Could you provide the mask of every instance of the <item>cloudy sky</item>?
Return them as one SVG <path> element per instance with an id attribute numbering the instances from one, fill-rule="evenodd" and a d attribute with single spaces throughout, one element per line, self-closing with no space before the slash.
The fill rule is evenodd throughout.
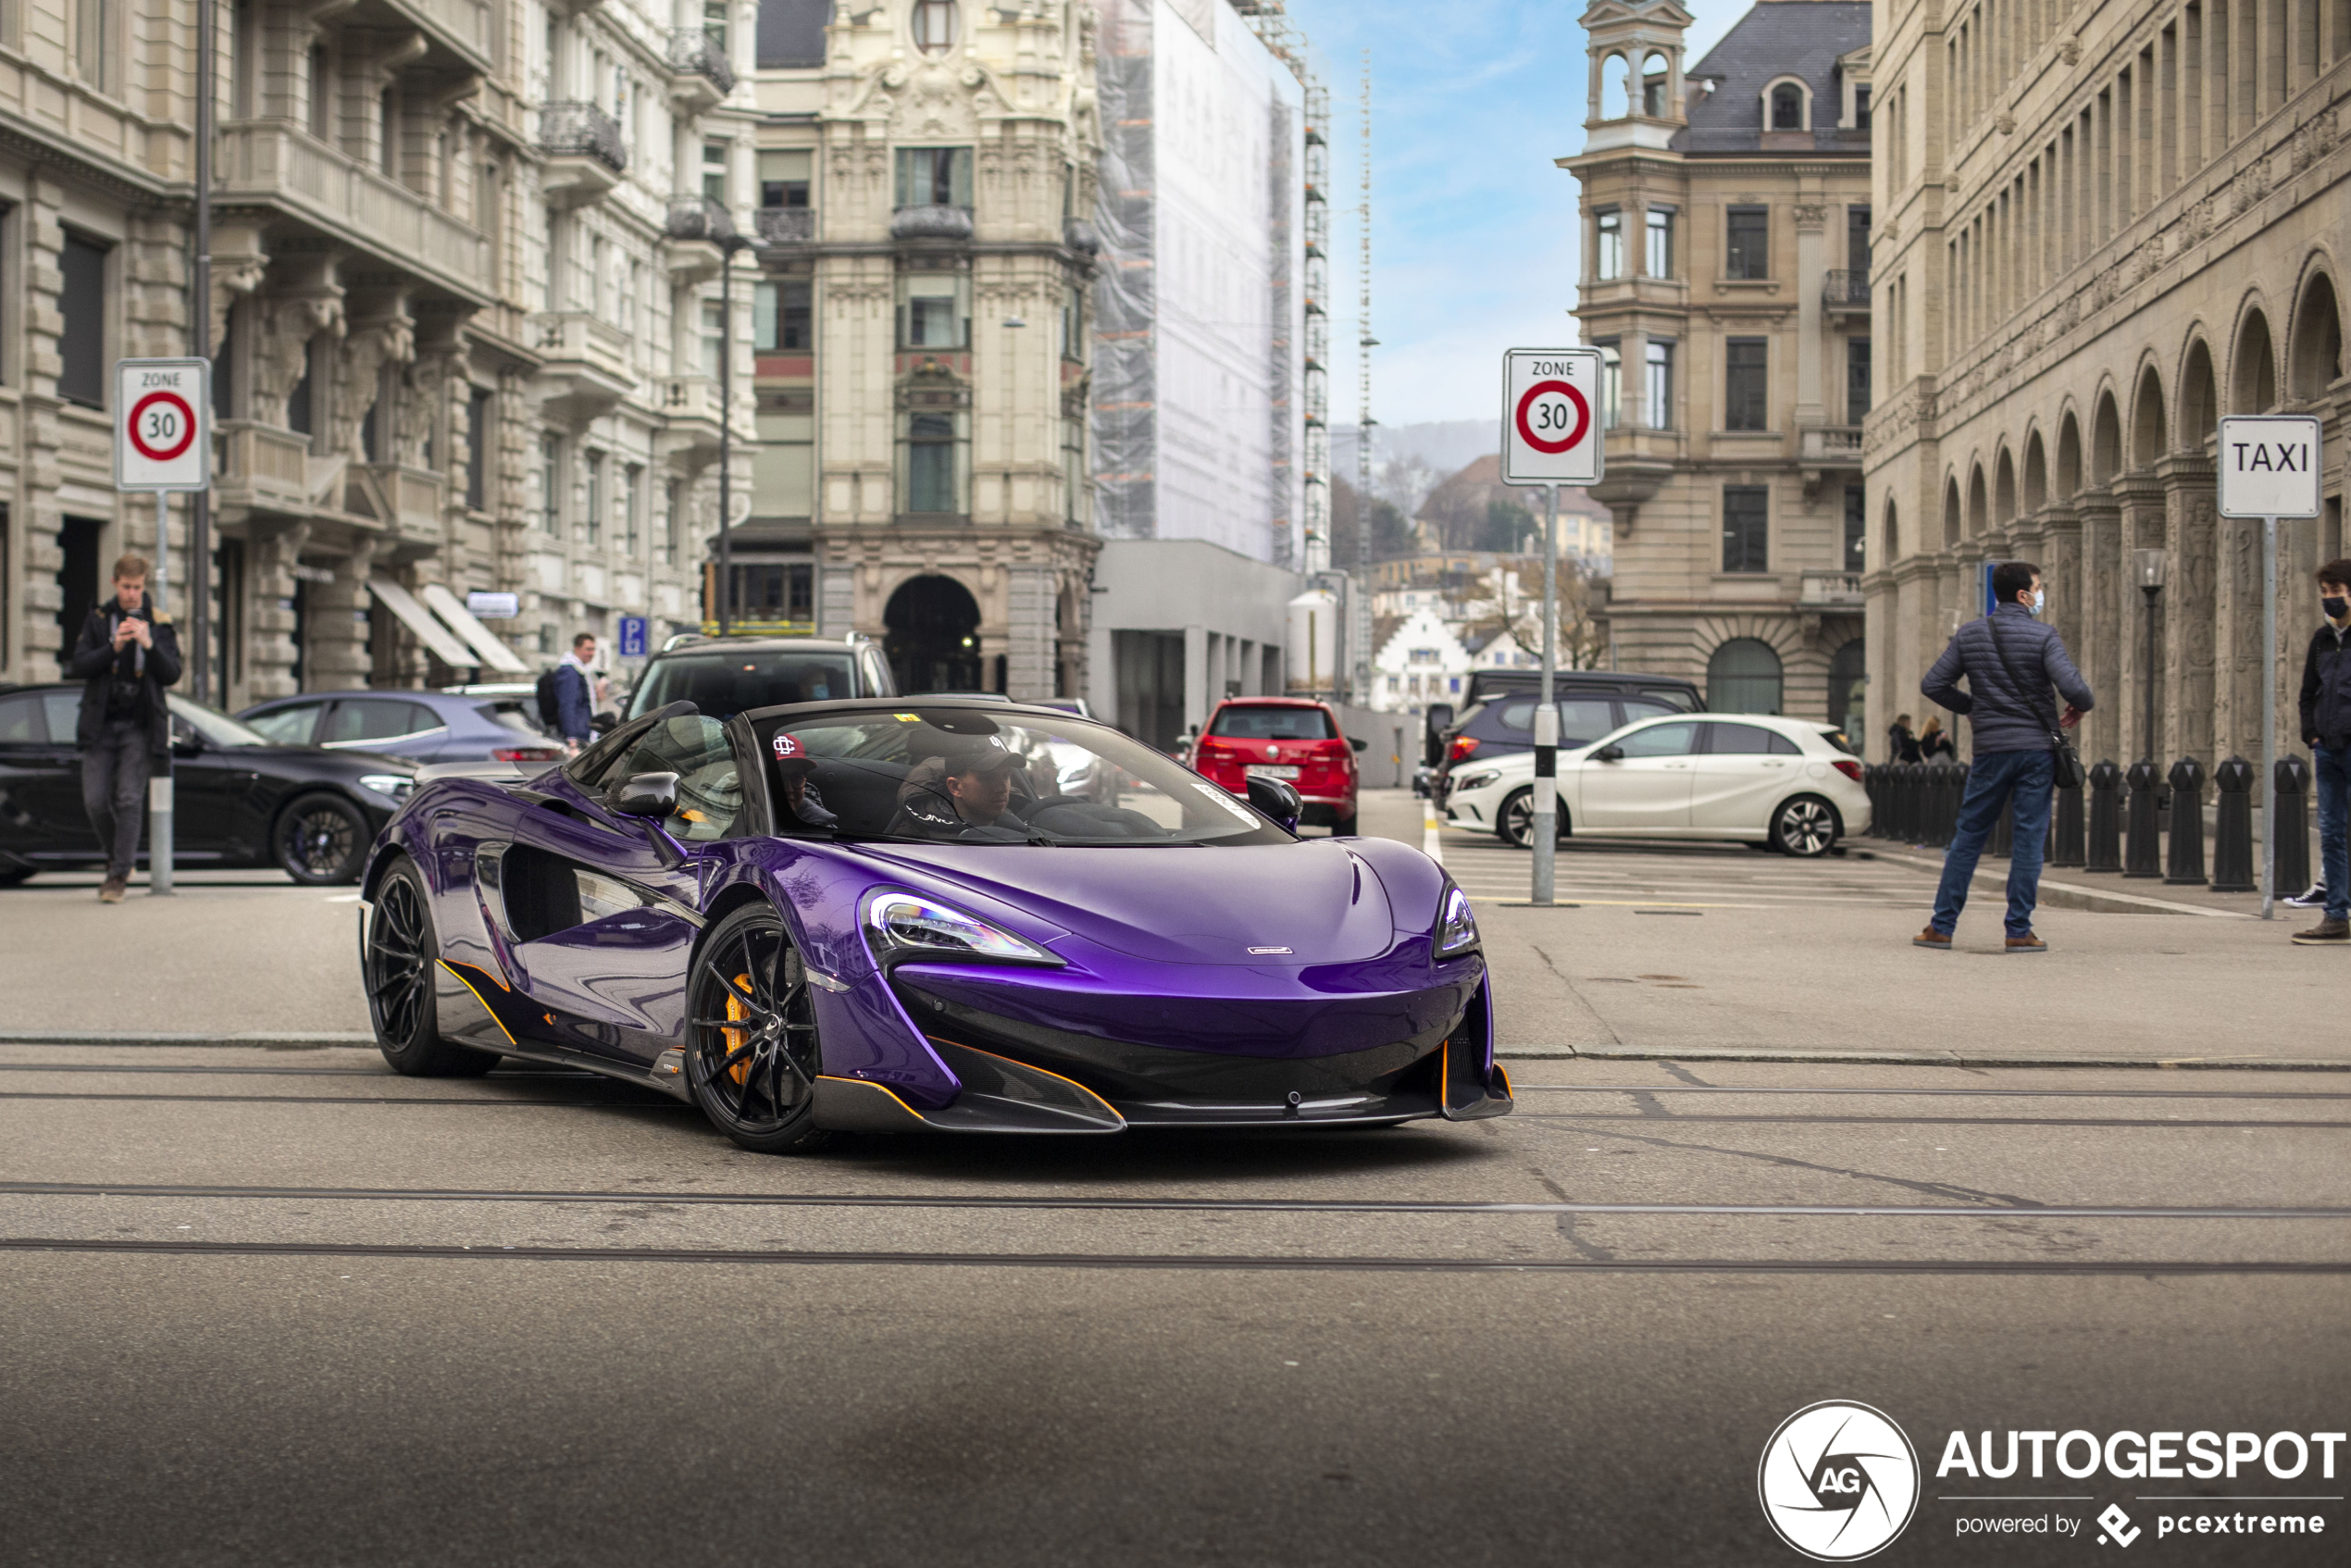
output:
<path id="1" fill-rule="evenodd" d="M 1374 190 L 1374 415 L 1386 424 L 1499 417 L 1499 355 L 1511 345 L 1557 345 L 1574 342 L 1577 183 L 1551 161 L 1581 148 L 1587 81 L 1580 3 L 1532 0 L 1287 0 L 1289 14 L 1312 41 L 1334 98 L 1333 423 L 1351 424 L 1356 417 L 1355 322 L 1360 78 L 1362 51 L 1371 50 Z M 1686 58 L 1693 64 L 1747 6 L 1733 0 L 1684 0 L 1698 18 Z"/>

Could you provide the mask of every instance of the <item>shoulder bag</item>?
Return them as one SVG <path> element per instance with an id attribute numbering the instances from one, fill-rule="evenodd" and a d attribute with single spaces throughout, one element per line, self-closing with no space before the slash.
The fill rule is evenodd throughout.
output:
<path id="1" fill-rule="evenodd" d="M 2059 789 L 2081 789 L 2087 775 L 2077 750 L 2065 733 L 2051 702 L 2049 716 L 2045 720 L 2054 767 L 2053 783 Z M 2045 674 L 2036 684 L 2029 686 L 2019 677 L 1997 631 L 1996 613 L 1987 618 L 1987 631 L 2006 673 L 2021 697 L 2030 703 L 2034 695 L 2046 702 L 2050 685 Z"/>

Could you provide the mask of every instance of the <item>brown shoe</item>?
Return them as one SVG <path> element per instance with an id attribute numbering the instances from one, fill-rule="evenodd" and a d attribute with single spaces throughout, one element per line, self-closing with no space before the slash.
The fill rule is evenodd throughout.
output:
<path id="1" fill-rule="evenodd" d="M 1948 952 L 1952 947 L 1952 937 L 1948 934 L 1940 932 L 1929 926 L 1912 939 L 1913 945 L 1932 950 Z"/>
<path id="2" fill-rule="evenodd" d="M 127 879 L 109 876 L 102 883 L 98 895 L 101 902 L 110 903 L 118 903 L 123 901 L 127 891 Z"/>
<path id="3" fill-rule="evenodd" d="M 2023 937 L 2008 937 L 2005 941 L 2005 952 L 2009 954 L 2046 952 L 2048 945 L 2034 934 L 2029 932 Z"/>
<path id="4" fill-rule="evenodd" d="M 2292 941 L 2299 945 L 2332 945 L 2351 943 L 2351 922 L 2334 918 L 2322 918 L 2319 925 L 2293 935 Z"/>

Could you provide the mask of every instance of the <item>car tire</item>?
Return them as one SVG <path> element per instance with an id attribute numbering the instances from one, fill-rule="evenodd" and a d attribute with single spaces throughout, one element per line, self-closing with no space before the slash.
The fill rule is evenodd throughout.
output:
<path id="1" fill-rule="evenodd" d="M 1514 791 L 1505 799 L 1498 812 L 1496 834 L 1504 843 L 1522 849 L 1530 848 L 1532 840 L 1533 791 L 1530 787 Z M 1571 825 L 1564 803 L 1556 804 L 1555 841 L 1564 843 L 1571 836 Z"/>
<path id="2" fill-rule="evenodd" d="M 317 886 L 345 884 L 357 879 L 372 840 L 365 817 L 356 805 L 336 794 L 317 790 L 295 799 L 280 815 L 272 839 L 279 864 L 296 883 Z"/>
<path id="3" fill-rule="evenodd" d="M 1841 820 L 1833 805 L 1818 795 L 1793 796 L 1775 810 L 1770 827 L 1770 844 L 1779 852 L 1798 858 L 1817 858 L 1827 854 L 1836 844 L 1842 833 Z"/>
<path id="4" fill-rule="evenodd" d="M 439 956 L 425 883 L 415 864 L 403 854 L 393 862 L 380 880 L 369 913 L 363 945 L 363 971 L 372 1025 L 379 1050 L 390 1065 L 404 1075 L 422 1076 L 474 1076 L 488 1072 L 502 1056 L 444 1041 L 438 1029 L 433 969 Z"/>
<path id="5" fill-rule="evenodd" d="M 689 976 L 684 1074 L 694 1101 L 717 1129 L 741 1148 L 759 1153 L 801 1154 L 821 1149 L 830 1136 L 815 1126 L 815 1083 L 822 1069 L 813 1000 L 804 963 L 774 906 L 762 902 L 743 905 L 719 922 L 701 944 Z"/>
<path id="6" fill-rule="evenodd" d="M 31 879 L 35 874 L 37 867 L 27 867 L 0 869 L 0 889 L 16 887 Z"/>

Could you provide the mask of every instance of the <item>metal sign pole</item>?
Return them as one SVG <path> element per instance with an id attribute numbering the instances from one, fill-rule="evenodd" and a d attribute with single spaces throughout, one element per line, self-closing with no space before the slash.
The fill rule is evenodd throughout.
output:
<path id="1" fill-rule="evenodd" d="M 174 789 L 168 714 L 164 727 L 166 744 L 160 756 L 155 759 L 149 783 L 148 819 L 150 896 L 171 896 L 174 851 Z M 159 490 L 153 494 L 155 505 L 155 557 L 153 572 L 153 605 L 158 624 L 168 613 L 168 492 Z"/>
<path id="2" fill-rule="evenodd" d="M 2277 641 L 2277 517 L 2264 516 L 2262 540 L 2264 690 L 2261 706 L 2262 719 L 2261 784 L 2264 804 L 2264 866 L 2262 879 L 2261 919 L 2274 919 L 2278 818 L 2275 784 L 2278 663 Z"/>
<path id="3" fill-rule="evenodd" d="M 1533 853 L 1531 903 L 1545 907 L 1554 902 L 1557 813 L 1556 774 L 1558 716 L 1554 701 L 1557 633 L 1556 574 L 1558 485 L 1546 485 L 1547 502 L 1544 529 L 1541 693 L 1535 717 L 1535 769 L 1531 849 Z"/>

